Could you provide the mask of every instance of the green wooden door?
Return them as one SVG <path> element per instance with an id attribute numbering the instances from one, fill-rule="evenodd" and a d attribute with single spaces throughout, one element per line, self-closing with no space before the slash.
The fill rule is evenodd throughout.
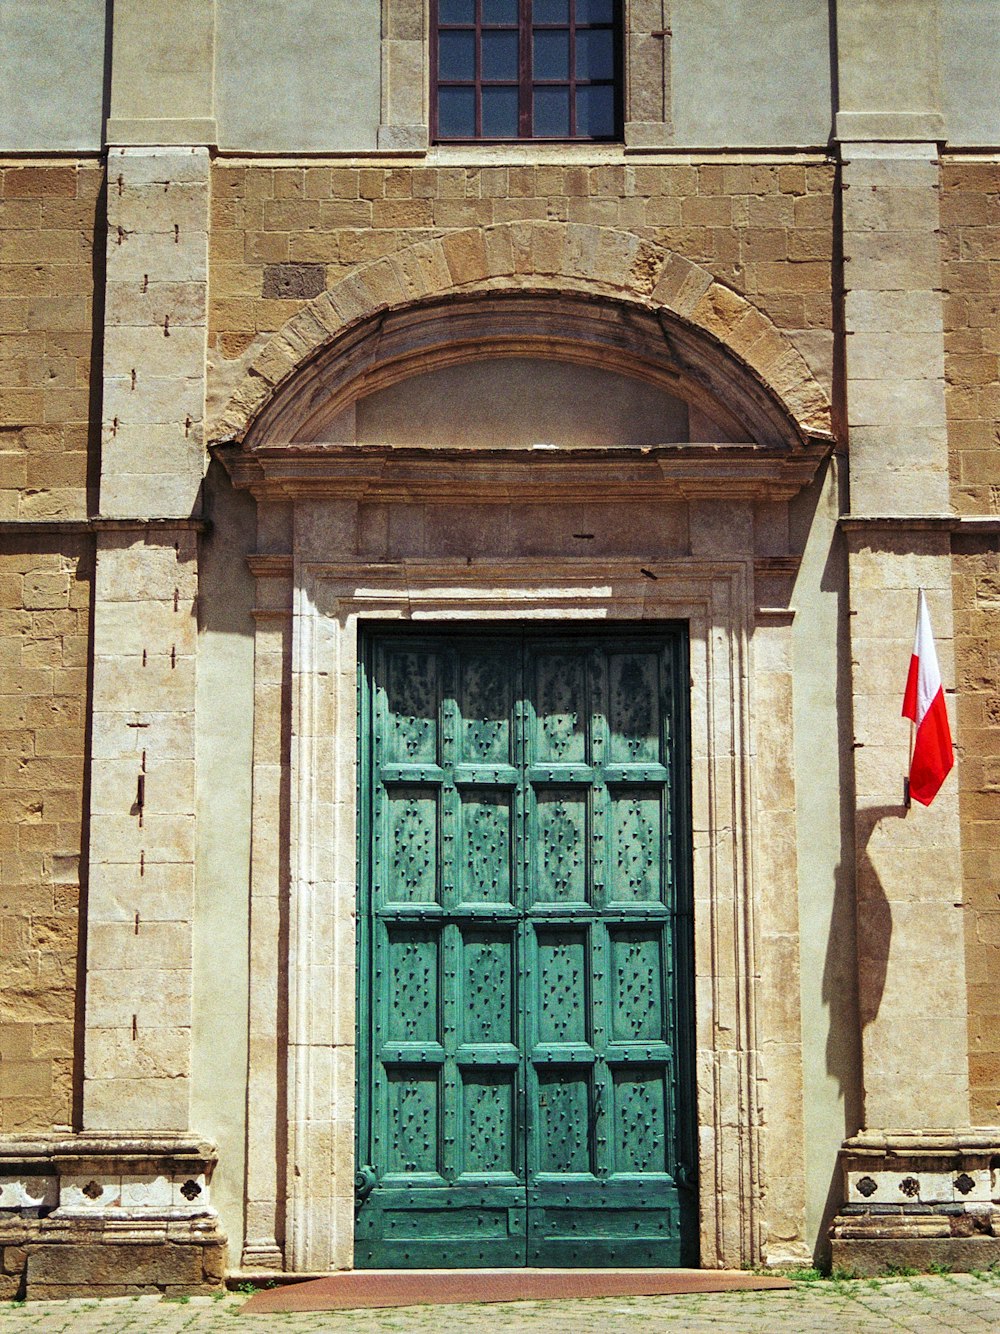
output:
<path id="1" fill-rule="evenodd" d="M 356 1265 L 390 1267 L 698 1264 L 695 1125 L 691 1061 L 691 935 L 686 792 L 686 643 L 682 627 L 622 628 L 574 633 L 519 629 L 417 635 L 390 630 L 366 638 L 361 681 L 358 1155 Z"/>

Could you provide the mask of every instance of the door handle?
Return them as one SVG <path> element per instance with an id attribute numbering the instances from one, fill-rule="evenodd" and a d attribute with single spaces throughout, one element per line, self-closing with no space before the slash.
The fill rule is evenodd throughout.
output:
<path id="1" fill-rule="evenodd" d="M 355 1175 L 355 1197 L 357 1205 L 361 1206 L 372 1192 L 377 1183 L 377 1177 L 374 1167 L 367 1164 L 358 1168 Z"/>

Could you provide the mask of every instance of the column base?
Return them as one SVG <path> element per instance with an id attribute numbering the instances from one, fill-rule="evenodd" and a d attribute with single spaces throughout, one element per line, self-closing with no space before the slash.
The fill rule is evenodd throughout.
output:
<path id="1" fill-rule="evenodd" d="M 947 1130 L 866 1132 L 845 1141 L 840 1153 L 845 1201 L 831 1227 L 832 1264 L 868 1277 L 903 1267 L 925 1270 L 938 1266 L 961 1272 L 986 1268 L 1000 1260 L 1000 1128 L 989 1127 L 958 1131 Z"/>
<path id="2" fill-rule="evenodd" d="M 284 1270 L 284 1257 L 281 1249 L 273 1238 L 247 1240 L 244 1246 L 241 1262 L 242 1269 L 247 1271 L 262 1272 L 270 1275 Z"/>
<path id="3" fill-rule="evenodd" d="M 159 1292 L 173 1296 L 221 1291 L 226 1267 L 226 1241 L 209 1198 L 211 1173 L 217 1158 L 213 1147 L 189 1135 L 82 1135 L 76 1136 L 0 1137 L 0 1299 L 51 1299 L 78 1296 L 117 1296 Z"/>

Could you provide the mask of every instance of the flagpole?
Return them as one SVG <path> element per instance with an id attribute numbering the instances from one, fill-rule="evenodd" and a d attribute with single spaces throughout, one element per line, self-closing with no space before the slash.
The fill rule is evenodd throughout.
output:
<path id="1" fill-rule="evenodd" d="M 909 748 L 907 770 L 903 784 L 903 808 L 908 810 L 911 806 L 910 785 L 910 774 L 912 770 L 916 725 L 915 721 L 911 718 L 909 732 Z M 918 606 L 917 617 L 919 625 L 919 611 L 922 589 L 918 587 Z"/>
<path id="2" fill-rule="evenodd" d="M 903 790 L 903 802 L 904 808 L 909 809 L 911 805 L 910 788 L 910 780 L 909 775 L 912 769 L 912 763 L 914 746 L 915 730 L 915 723 L 910 719 L 909 738 L 909 752 L 907 772 L 904 777 Z"/>

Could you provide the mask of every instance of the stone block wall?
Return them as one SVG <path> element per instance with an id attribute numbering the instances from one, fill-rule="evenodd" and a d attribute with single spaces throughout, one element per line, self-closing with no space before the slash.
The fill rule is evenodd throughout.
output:
<path id="1" fill-rule="evenodd" d="M 87 513 L 88 450 L 91 442 L 90 391 L 93 363 L 94 232 L 104 178 L 103 166 L 95 161 L 38 165 L 0 161 L 0 520 L 27 518 L 84 518 Z"/>
<path id="2" fill-rule="evenodd" d="M 247 360 L 310 299 L 365 265 L 420 242 L 461 230 L 522 221 L 561 221 L 628 230 L 694 261 L 766 313 L 779 329 L 788 332 L 828 391 L 832 356 L 832 280 L 834 169 L 830 164 L 572 165 L 565 164 L 447 167 L 241 165 L 228 162 L 213 168 L 209 345 L 217 367 L 210 396 L 223 404 Z"/>
<path id="3" fill-rule="evenodd" d="M 85 759 L 88 629 L 92 566 L 91 539 L 64 535 L 57 539 L 0 537 L 0 1134 L 47 1128 L 71 1123 L 75 1001 Z"/>
<path id="4" fill-rule="evenodd" d="M 81 529 L 94 497 L 88 495 L 96 433 L 91 413 L 91 383 L 101 364 L 93 340 L 96 231 L 103 238 L 103 167 L 96 159 L 32 161 L 0 161 L 0 524 L 8 525 L 0 537 L 0 1134 L 67 1126 L 73 1121 L 74 1034 L 85 763 L 92 539 Z M 16 522 L 65 522 L 78 531 L 17 533 Z"/>
<path id="5" fill-rule="evenodd" d="M 961 752 L 960 783 L 969 1011 L 971 1120 L 975 1123 L 995 1124 L 1000 1118 L 1000 1004 L 996 983 L 1000 965 L 1000 723 L 1000 554 L 996 536 L 956 536 L 953 545 L 957 706 Z M 944 262 L 947 407 L 952 502 L 958 513 L 981 517 L 1000 516 L 1000 163 L 962 163 L 943 165 L 941 207 Z"/>

